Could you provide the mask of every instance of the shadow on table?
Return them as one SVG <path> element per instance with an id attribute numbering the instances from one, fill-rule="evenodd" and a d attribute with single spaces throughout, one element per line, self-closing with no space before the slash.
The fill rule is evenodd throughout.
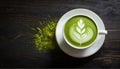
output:
<path id="1" fill-rule="evenodd" d="M 94 65 L 91 65 L 95 63 L 90 64 L 92 63 L 91 62 L 95 56 L 95 54 L 89 57 L 83 58 L 75 58 L 68 55 L 63 52 L 61 51 L 63 50 L 58 49 L 57 50 L 51 53 L 51 63 L 50 67 L 64 68 L 69 68 L 74 67 L 72 68 L 81 67 L 90 67 Z"/>

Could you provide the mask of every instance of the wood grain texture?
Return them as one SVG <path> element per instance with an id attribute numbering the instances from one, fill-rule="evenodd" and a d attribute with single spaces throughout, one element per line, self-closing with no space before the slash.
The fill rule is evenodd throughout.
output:
<path id="1" fill-rule="evenodd" d="M 0 67 L 66 67 L 85 68 L 97 68 L 95 67 L 104 68 L 119 68 L 120 62 L 120 5 L 120 1 L 118 0 L 76 0 L 78 1 L 70 0 L 42 0 L 2 0 L 4 1 L 0 1 L 0 31 L 1 29 L 0 36 Z M 74 9 L 75 8 L 84 8 L 89 9 L 93 11 L 99 15 L 102 19 L 104 23 L 107 30 L 108 30 L 108 34 L 106 37 L 105 42 L 103 45 L 103 46 L 98 52 L 91 56 L 86 58 L 80 59 L 71 57 L 62 52 L 59 48 L 56 50 L 52 52 L 48 53 L 37 51 L 33 45 L 32 36 L 35 33 L 30 29 L 33 27 L 37 27 L 39 24 L 39 20 L 43 21 L 49 16 L 52 18 L 57 18 L 59 19 L 63 14 L 72 9 Z"/>

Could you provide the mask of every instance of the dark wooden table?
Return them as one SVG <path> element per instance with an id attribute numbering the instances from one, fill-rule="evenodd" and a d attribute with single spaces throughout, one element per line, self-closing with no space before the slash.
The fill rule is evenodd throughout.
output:
<path id="1" fill-rule="evenodd" d="M 98 68 L 96 67 L 105 68 L 119 68 L 120 62 L 120 0 L 76 0 L 78 1 L 72 0 L 25 0 L 4 0 L 2 1 L 0 0 L 0 68 L 5 67 L 66 67 L 85 68 Z M 59 49 L 49 53 L 44 53 L 37 50 L 35 48 L 32 43 L 32 35 L 34 34 L 31 28 L 37 26 L 40 20 L 43 20 L 49 16 L 53 18 L 57 18 L 59 19 L 63 14 L 72 9 L 76 9 L 74 8 L 84 8 L 92 10 L 100 16 L 104 22 L 105 26 L 108 31 L 108 35 L 106 37 L 105 42 L 101 49 L 98 52 L 91 56 L 86 58 L 81 59 L 79 58 L 74 58 L 69 56 L 64 53 Z"/>

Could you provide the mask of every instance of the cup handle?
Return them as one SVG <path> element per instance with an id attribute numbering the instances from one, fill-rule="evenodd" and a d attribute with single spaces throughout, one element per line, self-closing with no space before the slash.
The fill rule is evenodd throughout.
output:
<path id="1" fill-rule="evenodd" d="M 99 30 L 99 32 L 98 30 L 99 34 L 105 34 L 106 35 L 108 33 L 107 30 Z"/>

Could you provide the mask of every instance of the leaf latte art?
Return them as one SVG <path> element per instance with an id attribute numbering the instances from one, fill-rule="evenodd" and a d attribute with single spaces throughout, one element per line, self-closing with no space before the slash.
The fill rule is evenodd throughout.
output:
<path id="1" fill-rule="evenodd" d="M 78 21 L 76 27 L 75 25 L 71 26 L 70 30 L 68 31 L 70 31 L 69 34 L 71 39 L 73 39 L 73 40 L 81 45 L 81 44 L 86 42 L 90 40 L 92 38 L 93 34 L 93 30 L 89 27 L 85 27 L 85 25 L 82 20 L 80 20 Z"/>
<path id="2" fill-rule="evenodd" d="M 97 32 L 98 33 L 96 25 L 93 20 L 88 17 L 84 16 L 77 16 L 70 18 L 66 23 L 64 27 L 64 35 L 66 42 L 67 42 L 71 45 L 79 47 L 86 47 L 90 45 L 90 44 L 94 42 L 97 36 Z"/>

